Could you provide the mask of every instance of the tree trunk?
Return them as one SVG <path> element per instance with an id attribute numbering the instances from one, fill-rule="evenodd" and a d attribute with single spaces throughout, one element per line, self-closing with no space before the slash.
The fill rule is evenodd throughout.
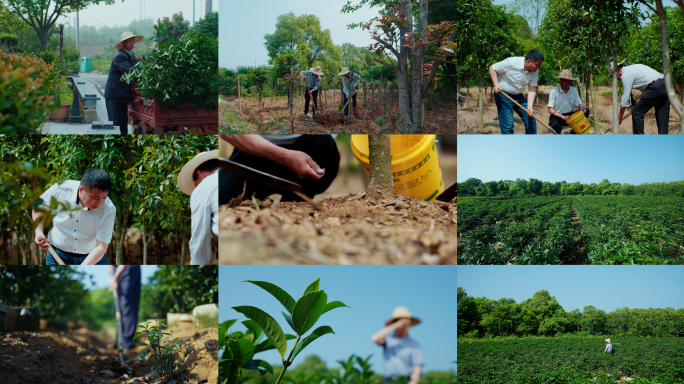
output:
<path id="1" fill-rule="evenodd" d="M 123 257 L 123 251 L 124 241 L 126 234 L 126 226 L 128 222 L 128 217 L 130 209 L 130 203 L 127 203 L 122 213 L 116 215 L 115 224 L 116 253 L 116 265 L 123 265 L 124 262 Z"/>
<path id="2" fill-rule="evenodd" d="M 684 134 L 684 106 L 677 97 L 674 88 L 670 63 L 669 50 L 667 36 L 666 13 L 661 0 L 656 0 L 656 5 L 657 13 L 659 18 L 661 50 L 663 71 L 667 94 L 670 103 L 680 118 L 680 129 L 682 134 Z"/>
<path id="3" fill-rule="evenodd" d="M 363 91 L 364 89 L 363 98 L 363 106 L 365 107 L 367 106 L 366 93 L 367 88 L 366 85 L 366 81 L 367 80 L 363 79 Z"/>
<path id="4" fill-rule="evenodd" d="M 592 125 L 594 126 L 594 130 L 595 134 L 600 134 L 600 128 L 598 125 L 598 120 L 597 116 L 598 112 L 596 101 L 596 91 L 593 79 L 593 75 L 594 73 L 592 69 L 589 76 L 589 85 L 591 97 L 592 112 Z"/>
<path id="5" fill-rule="evenodd" d="M 618 81 L 617 76 L 617 53 L 613 49 L 612 54 L 613 63 L 615 63 L 615 72 L 612 77 L 612 94 L 613 116 L 613 133 L 618 135 L 619 131 L 618 108 L 618 97 L 617 92 L 618 84 L 617 86 Z M 623 92 L 627 92 L 630 90 L 623 90 Z"/>
<path id="6" fill-rule="evenodd" d="M 480 77 L 482 76 L 478 77 L 478 126 L 481 131 L 484 130 L 483 111 L 483 101 L 484 97 L 483 90 L 484 81 L 482 77 Z"/>
<path id="7" fill-rule="evenodd" d="M 182 238 L 181 246 L 180 261 L 180 265 L 184 265 L 185 252 L 186 248 L 186 235 L 185 231 L 183 231 Z"/>
<path id="8" fill-rule="evenodd" d="M 370 180 L 368 190 L 379 197 L 389 197 L 394 196 L 395 191 L 394 186 L 394 182 L 392 170 L 392 158 L 390 140 L 390 135 L 372 134 L 368 135 L 369 145 L 369 158 Z"/>

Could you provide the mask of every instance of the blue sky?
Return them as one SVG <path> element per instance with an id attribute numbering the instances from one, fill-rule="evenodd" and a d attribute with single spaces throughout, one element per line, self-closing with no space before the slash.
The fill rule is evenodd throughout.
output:
<path id="1" fill-rule="evenodd" d="M 420 318 L 424 322 L 410 329 L 410 335 L 422 346 L 425 356 L 427 371 L 455 371 L 456 349 L 456 266 L 219 266 L 220 295 L 219 300 L 219 322 L 231 319 L 246 320 L 244 316 L 233 310 L 232 306 L 249 305 L 261 308 L 277 320 L 286 333 L 293 333 L 282 316 L 283 306 L 266 291 L 252 284 L 239 282 L 243 280 L 258 280 L 271 282 L 283 288 L 297 301 L 308 285 L 320 277 L 320 286 L 328 296 L 328 301 L 341 301 L 352 308 L 339 308 L 325 314 L 314 327 L 330 325 L 336 334 L 327 335 L 309 345 L 294 361 L 295 366 L 310 355 L 316 354 L 324 360 L 329 368 L 340 367 L 336 361 L 348 358 L 352 353 L 364 358 L 373 353 L 371 362 L 375 371 L 382 374 L 382 349 L 370 341 L 371 335 L 384 327 L 384 322 L 391 317 L 393 309 L 398 306 L 407 306 L 414 316 Z M 281 364 L 280 355 L 274 351 L 269 351 L 258 357 L 274 364 Z M 239 322 L 232 330 L 245 330 Z M 290 340 L 289 349 L 293 346 Z"/>
<path id="2" fill-rule="evenodd" d="M 677 181 L 684 180 L 684 136 L 630 135 L 581 135 L 566 136 L 544 135 L 527 136 L 459 135 L 458 142 L 458 183 L 473 177 L 484 181 L 526 179 L 533 178 L 551 182 L 560 181 L 590 183 L 599 183 L 604 179 L 614 182 L 634 184 Z"/>
<path id="3" fill-rule="evenodd" d="M 458 286 L 463 287 L 469 296 L 493 299 L 512 298 L 518 303 L 532 297 L 535 292 L 545 290 L 555 297 L 565 310 L 582 309 L 589 304 L 608 312 L 621 308 L 663 308 L 670 307 L 676 309 L 684 307 L 684 278 L 684 266 L 496 266 L 459 266 L 457 273 Z"/>
<path id="4" fill-rule="evenodd" d="M 109 273 L 109 266 L 99 266 L 93 265 L 91 266 L 73 266 L 74 269 L 84 271 L 93 276 L 94 285 L 90 285 L 90 280 L 86 279 L 84 282 L 87 289 L 96 289 L 109 287 L 109 284 L 111 280 L 111 276 Z M 142 284 L 146 284 L 154 273 L 158 268 L 158 266 L 141 266 L 141 272 Z"/>
<path id="5" fill-rule="evenodd" d="M 378 14 L 376 9 L 365 8 L 350 14 L 343 14 L 339 12 L 348 0 L 269 0 L 247 1 L 219 0 L 220 13 L 219 66 L 225 68 L 233 68 L 240 66 L 266 65 L 269 58 L 264 43 L 264 35 L 275 33 L 276 18 L 280 15 L 291 12 L 298 16 L 306 14 L 314 14 L 319 18 L 322 30 L 329 29 L 333 43 L 337 45 L 341 45 L 348 42 L 358 46 L 368 46 L 371 42 L 368 31 L 359 29 L 347 30 L 347 24 L 369 20 Z"/>

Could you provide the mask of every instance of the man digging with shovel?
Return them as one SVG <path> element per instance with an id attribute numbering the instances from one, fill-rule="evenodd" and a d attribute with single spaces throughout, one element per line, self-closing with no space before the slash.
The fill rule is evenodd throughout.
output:
<path id="1" fill-rule="evenodd" d="M 122 265 L 120 266 L 110 266 L 109 274 L 113 276 L 108 289 L 114 294 L 117 316 L 117 348 L 124 353 L 134 348 L 136 344 L 133 338 L 137 330 L 139 306 L 141 289 L 141 270 L 139 265 Z"/>
<path id="2" fill-rule="evenodd" d="M 519 115 L 525 126 L 525 134 L 536 134 L 536 122 L 534 118 L 533 104 L 536 96 L 539 72 L 538 70 L 543 62 L 544 58 L 541 52 L 537 50 L 532 50 L 524 57 L 510 57 L 489 67 L 489 71 L 493 86 L 501 134 L 514 134 L 514 127 L 513 110 Z M 528 88 L 527 101 L 523 94 L 524 88 L 527 84 Z M 504 96 L 510 96 L 511 100 Z M 519 105 L 515 105 L 514 99 Z"/>
<path id="3" fill-rule="evenodd" d="M 617 64 L 617 78 L 622 81 L 623 87 L 623 94 L 620 101 L 619 124 L 623 122 L 625 110 L 630 106 L 630 97 L 632 88 L 642 91 L 642 95 L 638 102 L 632 108 L 632 116 L 633 134 L 644 134 L 644 119 L 645 115 L 651 108 L 655 108 L 656 121 L 659 134 L 668 134 L 670 106 L 663 75 L 647 66 L 640 64 L 628 65 L 624 61 Z M 610 70 L 615 68 L 615 63 L 611 61 L 609 68 L 609 75 L 614 72 Z"/>
<path id="4" fill-rule="evenodd" d="M 212 263 L 211 244 L 212 234 L 218 237 L 218 189 L 219 185 L 218 172 L 218 149 L 200 153 L 183 166 L 179 174 L 177 184 L 180 190 L 190 196 L 191 216 L 191 238 L 189 244 L 191 258 L 190 265 L 206 265 Z"/>
<path id="5" fill-rule="evenodd" d="M 313 98 L 313 112 L 318 111 L 317 99 L 318 95 L 318 91 L 320 86 L 321 80 L 320 76 L 322 76 L 323 72 L 319 66 L 313 67 L 308 71 L 301 71 L 300 74 L 306 77 L 307 89 L 304 95 L 305 97 L 305 107 L 304 114 L 311 118 L 313 114 L 309 114 L 309 109 L 310 99 Z"/>
<path id="6" fill-rule="evenodd" d="M 53 185 L 40 196 L 42 202 L 41 209 L 49 210 L 56 215 L 52 220 L 53 226 L 46 237 L 44 233 L 44 212 L 32 211 L 32 220 L 37 223 L 35 229 L 35 242 L 42 250 L 49 250 L 46 260 L 46 265 L 109 265 L 105 255 L 112 237 L 116 213 L 116 208 L 108 197 L 111 186 L 111 181 L 107 172 L 101 169 L 94 168 L 87 171 L 83 176 L 81 181 L 69 180 Z M 53 200 L 66 209 L 57 211 L 52 209 L 48 206 Z"/>
<path id="7" fill-rule="evenodd" d="M 358 86 L 361 81 L 361 76 L 356 73 L 350 72 L 348 68 L 344 66 L 338 76 L 343 76 L 342 80 L 343 92 L 343 102 L 344 108 L 342 113 L 339 117 L 347 116 L 350 100 L 350 96 L 352 104 L 354 116 L 358 117 L 357 106 L 357 94 Z"/>

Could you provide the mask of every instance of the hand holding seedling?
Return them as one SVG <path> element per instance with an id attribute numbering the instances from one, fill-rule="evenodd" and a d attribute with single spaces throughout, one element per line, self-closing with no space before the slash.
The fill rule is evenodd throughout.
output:
<path id="1" fill-rule="evenodd" d="M 275 346 L 282 358 L 283 367 L 277 379 L 276 384 L 280 383 L 286 370 L 290 366 L 297 355 L 312 342 L 325 334 L 334 333 L 330 326 L 319 326 L 306 337 L 302 338 L 315 324 L 324 313 L 339 307 L 347 307 L 344 303 L 338 301 L 328 302 L 326 293 L 319 289 L 320 278 L 306 288 L 302 297 L 296 301 L 285 291 L 274 284 L 262 281 L 245 281 L 258 286 L 273 295 L 285 308 L 287 312 L 282 312 L 283 316 L 289 325 L 296 333 L 296 340 L 287 358 L 287 337 L 276 320 L 267 313 L 258 308 L 251 306 L 237 306 L 231 308 L 247 317 L 259 326 L 268 339 L 270 345 Z M 254 348 L 249 348 L 252 343 L 248 341 L 233 347 L 227 346 L 226 350 L 231 355 L 224 355 L 224 362 L 239 362 L 246 363 L 250 361 L 255 352 Z M 229 377 L 229 384 L 232 384 Z"/>

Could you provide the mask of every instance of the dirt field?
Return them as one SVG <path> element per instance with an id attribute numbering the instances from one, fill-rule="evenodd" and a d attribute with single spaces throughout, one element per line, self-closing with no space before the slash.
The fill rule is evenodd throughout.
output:
<path id="1" fill-rule="evenodd" d="M 222 97 L 220 108 L 220 120 L 221 132 L 238 133 L 283 134 L 295 133 L 306 134 L 339 133 L 359 133 L 363 134 L 378 133 L 400 133 L 396 97 L 394 105 L 390 99 L 380 104 L 375 100 L 375 113 L 371 111 L 370 95 L 367 99 L 367 106 L 363 106 L 363 90 L 359 91 L 358 102 L 358 116 L 352 116 L 351 120 L 339 120 L 338 104 L 340 100 L 340 91 L 326 91 L 327 105 L 324 99 L 320 116 L 307 117 L 304 113 L 304 96 L 298 97 L 295 101 L 295 117 L 294 126 L 291 125 L 287 108 L 287 97 L 264 98 L 260 106 L 259 101 L 251 98 Z M 433 103 L 426 103 L 423 133 L 436 134 L 456 134 L 455 116 L 457 103 L 453 100 L 438 100 Z M 379 116 L 384 118 L 382 125 L 376 122 Z M 386 106 L 388 113 L 382 116 Z"/>
<path id="2" fill-rule="evenodd" d="M 479 130 L 478 124 L 477 87 L 469 88 L 469 97 L 465 106 L 458 111 L 458 134 L 500 134 L 496 105 L 490 93 L 492 88 L 488 88 L 484 101 L 484 130 Z M 598 87 L 596 98 L 598 106 L 598 113 L 600 132 L 604 132 L 607 128 L 612 126 L 613 113 L 612 108 L 612 96 L 600 96 L 604 93 L 611 91 L 611 87 Z M 548 124 L 549 114 L 547 109 L 549 92 L 556 86 L 541 86 L 535 102 L 535 111 L 541 120 Z M 657 130 L 653 108 L 645 117 L 645 134 L 657 134 Z M 680 134 L 679 123 L 679 117 L 672 107 L 670 111 L 669 134 Z M 630 116 L 619 127 L 619 134 L 632 134 L 632 122 Z M 515 134 L 524 134 L 524 125 L 518 116 L 514 112 L 514 128 Z M 553 134 L 546 128 L 537 122 L 537 134 Z M 460 93 L 464 96 L 465 103 L 466 89 L 462 88 Z M 569 134 L 570 128 L 563 129 L 562 134 Z M 592 114 L 596 113 L 592 107 L 588 106 Z M 613 134 L 612 130 L 607 134 Z M 583 100 L 587 106 L 587 101 Z"/>
<path id="3" fill-rule="evenodd" d="M 0 337 L 0 383 L 32 383 L 69 384 L 73 383 L 94 384 L 126 383 L 131 384 L 153 383 L 157 381 L 146 358 L 143 363 L 138 363 L 138 358 L 144 347 L 129 351 L 123 356 L 129 368 L 121 368 L 118 359 L 117 350 L 111 347 L 115 341 L 103 338 L 100 334 L 84 328 L 65 333 L 48 331 L 34 333 L 30 332 L 10 332 Z M 183 365 L 174 378 L 179 383 L 197 384 L 202 383 L 215 383 L 218 379 L 218 349 L 208 350 L 204 341 L 218 338 L 218 328 L 197 329 L 191 325 L 170 328 L 164 331 L 181 338 L 177 341 L 181 348 L 177 361 Z"/>

